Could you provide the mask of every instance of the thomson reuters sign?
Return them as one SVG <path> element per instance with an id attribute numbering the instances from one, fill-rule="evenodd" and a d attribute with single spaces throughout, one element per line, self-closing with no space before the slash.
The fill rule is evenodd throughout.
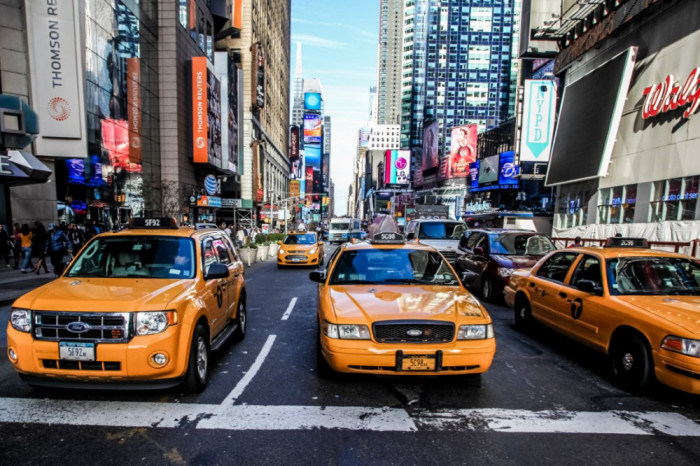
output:
<path id="1" fill-rule="evenodd" d="M 208 120 L 207 109 L 208 105 L 207 98 L 207 57 L 192 57 L 192 130 L 193 152 L 193 163 L 208 163 Z"/>

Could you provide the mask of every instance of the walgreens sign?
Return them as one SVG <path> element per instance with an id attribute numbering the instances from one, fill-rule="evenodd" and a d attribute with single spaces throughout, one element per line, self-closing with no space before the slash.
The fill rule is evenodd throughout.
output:
<path id="1" fill-rule="evenodd" d="M 643 92 L 645 98 L 642 110 L 642 118 L 647 119 L 662 113 L 675 110 L 681 107 L 688 106 L 683 113 L 683 118 L 689 118 L 700 106 L 700 67 L 696 67 L 690 73 L 685 82 L 681 85 L 672 74 L 668 75 L 665 80 L 660 83 L 646 87 Z"/>

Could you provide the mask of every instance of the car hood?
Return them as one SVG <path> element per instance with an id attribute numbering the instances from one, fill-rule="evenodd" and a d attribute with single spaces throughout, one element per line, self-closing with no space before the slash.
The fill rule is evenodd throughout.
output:
<path id="1" fill-rule="evenodd" d="M 438 250 L 445 250 L 447 249 L 456 250 L 459 243 L 459 239 L 420 239 L 419 241 L 424 244 L 431 246 Z"/>
<path id="2" fill-rule="evenodd" d="M 700 296 L 617 296 L 616 299 L 641 309 L 660 318 L 677 325 L 696 336 L 700 336 Z"/>
<path id="3" fill-rule="evenodd" d="M 294 251 L 302 251 L 306 252 L 310 250 L 314 247 L 316 246 L 316 244 L 312 244 L 308 245 L 304 244 L 303 245 L 297 244 L 296 245 L 292 244 L 284 244 L 280 246 L 285 252 Z"/>
<path id="4" fill-rule="evenodd" d="M 501 255 L 495 254 L 491 256 L 501 267 L 515 269 L 530 268 L 536 264 L 540 260 L 542 256 L 522 255 L 523 256 L 515 255 Z"/>
<path id="5" fill-rule="evenodd" d="M 125 312 L 159 310 L 166 310 L 173 299 L 185 292 L 194 289 L 194 280 L 144 279 L 67 278 L 63 277 L 55 280 L 22 296 L 15 301 L 13 306 L 35 310 L 114 312 Z"/>
<path id="6" fill-rule="evenodd" d="M 457 287 L 437 286 L 412 286 L 409 291 L 406 286 L 394 285 L 363 285 L 341 286 L 330 286 L 330 299 L 339 322 L 363 320 L 370 322 L 395 319 L 402 320 L 438 320 L 456 322 L 470 321 L 483 322 L 485 315 L 478 301 L 467 291 Z"/>

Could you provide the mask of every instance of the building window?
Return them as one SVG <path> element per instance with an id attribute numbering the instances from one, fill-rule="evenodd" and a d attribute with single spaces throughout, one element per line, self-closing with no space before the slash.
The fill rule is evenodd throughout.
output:
<path id="1" fill-rule="evenodd" d="M 182 27 L 187 29 L 188 27 L 187 19 L 188 7 L 188 0 L 179 0 L 179 20 Z"/>
<path id="2" fill-rule="evenodd" d="M 700 176 L 691 176 L 693 177 L 675 178 L 670 180 L 654 182 L 653 187 L 652 200 L 650 207 L 650 221 L 653 222 L 679 220 L 691 220 L 695 219 L 698 193 L 698 186 L 700 182 Z"/>
<path id="3" fill-rule="evenodd" d="M 637 184 L 632 185 L 620 186 L 601 190 L 601 198 L 604 202 L 598 206 L 599 219 L 599 223 L 612 224 L 629 223 L 633 223 L 636 203 L 637 191 Z"/>

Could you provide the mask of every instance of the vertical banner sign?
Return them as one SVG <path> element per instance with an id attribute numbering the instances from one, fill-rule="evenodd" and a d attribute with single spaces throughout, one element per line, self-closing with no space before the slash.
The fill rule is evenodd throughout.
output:
<path id="1" fill-rule="evenodd" d="M 207 76 L 206 57 L 192 57 L 192 130 L 193 152 L 193 163 L 208 163 L 208 142 L 207 137 L 208 133 L 207 110 Z"/>
<path id="2" fill-rule="evenodd" d="M 232 23 L 233 27 L 238 29 L 242 29 L 242 6 L 243 0 L 233 0 L 233 5 L 232 10 L 233 14 Z"/>
<path id="3" fill-rule="evenodd" d="M 293 125 L 290 129 L 290 138 L 289 155 L 290 159 L 297 158 L 299 157 L 299 126 Z"/>
<path id="4" fill-rule="evenodd" d="M 387 150 L 385 154 L 385 184 L 408 184 L 410 171 L 410 150 Z"/>
<path id="5" fill-rule="evenodd" d="M 263 47 L 260 43 L 256 43 L 251 46 L 253 64 L 252 68 L 253 76 L 253 94 L 252 99 L 255 109 L 263 109 L 265 102 L 265 95 L 264 91 L 265 81 L 265 60 Z"/>
<path id="6" fill-rule="evenodd" d="M 466 178 L 469 174 L 469 164 L 476 161 L 477 137 L 477 125 L 467 125 L 452 128 L 451 133 L 449 165 L 447 178 Z"/>
<path id="7" fill-rule="evenodd" d="M 126 58 L 127 72 L 127 106 L 128 118 L 129 140 L 129 161 L 132 163 L 141 163 L 142 159 L 142 143 L 141 136 L 142 132 L 141 109 L 140 78 L 140 58 Z"/>
<path id="8" fill-rule="evenodd" d="M 522 130 L 520 149 L 520 162 L 528 161 L 545 162 L 549 161 L 552 144 L 552 139 L 554 128 L 554 121 L 556 109 L 556 84 L 549 80 L 526 80 L 524 94 Z"/>
<path id="9" fill-rule="evenodd" d="M 239 126 L 238 109 L 239 105 L 238 82 L 238 69 L 232 55 L 228 57 L 228 85 L 227 92 L 222 96 L 227 96 L 228 130 L 227 146 L 228 148 L 228 169 L 235 173 L 240 173 L 238 164 L 239 150 Z"/>

